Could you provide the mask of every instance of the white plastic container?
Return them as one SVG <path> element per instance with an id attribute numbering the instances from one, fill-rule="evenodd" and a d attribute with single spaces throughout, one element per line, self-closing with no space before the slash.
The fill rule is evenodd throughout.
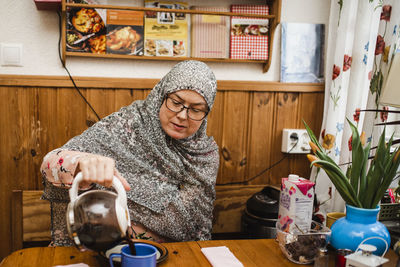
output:
<path id="1" fill-rule="evenodd" d="M 385 239 L 377 236 L 373 236 L 367 238 L 362 241 L 354 253 L 349 255 L 345 256 L 346 260 L 346 267 L 378 267 L 389 261 L 389 260 L 383 257 L 386 253 L 388 249 L 388 244 Z M 364 244 L 364 242 L 371 239 L 379 239 L 384 242 L 386 247 L 384 252 L 381 256 L 377 256 L 373 254 L 377 249 L 376 246 L 368 244 Z"/>
<path id="2" fill-rule="evenodd" d="M 355 253 L 345 256 L 346 260 L 346 267 L 376 267 L 381 266 L 385 263 L 389 261 L 388 259 L 371 254 L 375 251 L 376 251 L 376 247 L 372 245 L 364 244 L 359 246 L 360 250 L 355 252 Z"/>

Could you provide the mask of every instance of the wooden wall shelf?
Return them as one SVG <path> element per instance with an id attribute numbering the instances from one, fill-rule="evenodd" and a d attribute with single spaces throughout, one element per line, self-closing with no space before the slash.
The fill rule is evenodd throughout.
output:
<path id="1" fill-rule="evenodd" d="M 280 22 L 281 0 L 267 0 L 266 3 L 269 7 L 270 15 L 245 14 L 239 13 L 206 11 L 186 9 L 175 9 L 151 8 L 132 6 L 99 5 L 67 3 L 67 0 L 62 0 L 62 58 L 65 65 L 67 56 L 74 57 L 110 58 L 117 59 L 151 60 L 164 61 L 181 61 L 191 59 L 207 62 L 241 63 L 255 63 L 263 65 L 263 72 L 267 72 L 270 66 L 272 54 L 272 50 L 274 35 L 277 26 Z M 100 9 L 130 10 L 135 11 L 145 11 L 168 12 L 176 12 L 188 14 L 203 14 L 205 15 L 232 16 L 259 18 L 269 19 L 269 30 L 268 41 L 269 45 L 268 50 L 268 60 L 262 60 L 233 59 L 227 58 L 209 58 L 187 57 L 167 57 L 126 55 L 112 54 L 99 54 L 91 53 L 66 51 L 66 16 L 67 8 L 80 8 L 84 7 Z"/>
<path id="2" fill-rule="evenodd" d="M 66 52 L 67 57 L 68 56 L 89 57 L 112 58 L 132 59 L 145 60 L 153 60 L 162 61 L 166 60 L 173 61 L 182 61 L 191 59 L 192 60 L 196 60 L 208 62 L 226 62 L 249 63 L 265 63 L 265 61 L 261 60 L 255 60 L 237 59 L 233 59 L 225 58 L 227 59 L 214 58 L 210 58 L 188 57 L 168 57 L 162 56 L 164 57 L 158 56 L 160 57 L 152 56 L 143 56 L 129 55 L 107 54 L 99 54 L 79 52 Z"/>

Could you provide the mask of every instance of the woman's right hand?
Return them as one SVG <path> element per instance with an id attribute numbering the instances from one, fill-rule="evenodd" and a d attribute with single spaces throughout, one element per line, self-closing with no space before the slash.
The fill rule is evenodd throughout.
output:
<path id="1" fill-rule="evenodd" d="M 130 190 L 130 186 L 128 183 L 116 169 L 114 159 L 94 154 L 90 154 L 85 156 L 78 159 L 78 164 L 75 173 L 81 172 L 83 179 L 80 186 L 82 187 L 86 187 L 93 183 L 96 183 L 107 187 L 111 187 L 112 185 L 113 176 L 115 176 L 119 179 L 126 190 Z"/>

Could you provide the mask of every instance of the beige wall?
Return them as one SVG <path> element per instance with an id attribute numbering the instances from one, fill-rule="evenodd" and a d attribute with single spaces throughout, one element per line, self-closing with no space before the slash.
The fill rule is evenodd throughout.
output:
<path id="1" fill-rule="evenodd" d="M 0 67 L 0 74 L 43 75 L 67 75 L 59 60 L 57 47 L 58 41 L 58 17 L 55 11 L 37 11 L 33 0 L 19 0 L 17 1 L 1 1 L 0 16 L 0 42 L 9 43 L 18 43 L 23 44 L 23 67 Z M 67 66 L 73 76 L 117 77 L 136 78 L 161 78 L 176 62 L 170 61 L 155 61 L 116 59 L 67 58 Z M 273 46 L 273 51 L 270 71 L 262 73 L 262 64 L 234 63 L 209 63 L 219 80 L 279 81 L 280 34 L 278 26 Z M 282 0 L 282 6 L 281 21 L 293 22 L 328 23 L 330 1 L 324 0 Z M 217 0 L 218 5 L 227 6 L 234 3 L 245 3 L 262 4 L 266 1 L 258 0 Z M 216 0 L 188 0 L 189 5 L 213 5 Z M 96 0 L 109 3 L 121 2 L 141 2 L 141 0 Z"/>

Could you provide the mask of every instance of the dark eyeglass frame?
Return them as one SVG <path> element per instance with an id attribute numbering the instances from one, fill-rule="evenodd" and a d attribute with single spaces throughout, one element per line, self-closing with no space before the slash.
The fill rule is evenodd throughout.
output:
<path id="1" fill-rule="evenodd" d="M 169 110 L 177 114 L 181 112 L 185 109 L 186 109 L 187 117 L 192 120 L 197 121 L 201 121 L 205 118 L 206 118 L 209 112 L 209 110 L 206 111 L 202 110 L 201 111 L 205 112 L 205 115 L 200 119 L 193 119 L 189 114 L 189 110 L 194 108 L 185 106 L 183 103 L 182 103 L 178 101 L 177 100 L 170 97 L 170 95 L 166 95 L 164 99 L 165 103 L 165 105 L 167 108 Z M 175 111 L 170 108 L 167 104 L 167 100 L 168 98 L 172 100 L 173 101 L 179 102 L 180 105 L 182 106 L 179 111 Z"/>

